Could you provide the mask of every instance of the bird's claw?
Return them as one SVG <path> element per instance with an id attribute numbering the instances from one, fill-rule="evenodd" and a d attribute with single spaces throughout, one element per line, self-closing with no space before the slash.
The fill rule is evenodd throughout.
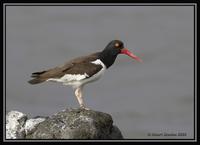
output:
<path id="1" fill-rule="evenodd" d="M 79 107 L 82 109 L 87 110 L 91 110 L 91 109 L 86 107 L 86 106 L 83 105 Z"/>

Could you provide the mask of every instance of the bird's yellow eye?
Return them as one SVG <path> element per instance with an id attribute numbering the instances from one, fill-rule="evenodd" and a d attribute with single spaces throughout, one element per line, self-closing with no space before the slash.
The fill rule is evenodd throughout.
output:
<path id="1" fill-rule="evenodd" d="M 119 43 L 115 43 L 115 47 L 119 47 Z"/>

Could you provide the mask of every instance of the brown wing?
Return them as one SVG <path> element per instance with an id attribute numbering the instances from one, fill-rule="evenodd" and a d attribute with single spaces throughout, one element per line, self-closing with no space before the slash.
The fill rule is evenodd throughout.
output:
<path id="1" fill-rule="evenodd" d="M 35 79 L 30 80 L 29 83 L 32 84 L 36 84 L 41 83 L 45 81 L 50 78 L 57 78 L 61 77 L 66 74 L 82 74 L 86 73 L 90 76 L 94 74 L 98 71 L 101 70 L 101 66 L 90 63 L 88 63 L 95 60 L 98 58 L 98 54 L 101 52 L 97 52 L 90 55 L 76 58 L 72 60 L 60 67 L 56 67 L 51 69 L 39 72 L 32 73 L 32 77 Z M 88 71 L 83 71 L 86 70 Z"/>
<path id="2" fill-rule="evenodd" d="M 96 52 L 96 53 L 91 54 L 87 56 L 84 56 L 73 59 L 65 64 L 66 65 L 62 66 L 63 68 L 67 68 L 69 64 L 73 64 L 82 63 L 93 61 L 97 59 L 99 54 L 100 54 L 100 52 Z"/>

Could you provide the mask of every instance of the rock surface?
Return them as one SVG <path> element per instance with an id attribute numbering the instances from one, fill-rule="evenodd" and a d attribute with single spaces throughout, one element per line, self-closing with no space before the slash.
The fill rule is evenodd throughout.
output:
<path id="1" fill-rule="evenodd" d="M 18 138 L 20 139 L 25 137 L 25 131 L 23 127 L 27 119 L 27 116 L 24 114 L 20 112 L 16 111 L 13 111 L 9 112 L 6 116 L 6 138 L 9 139 L 18 139 Z"/>
<path id="2" fill-rule="evenodd" d="M 10 111 L 6 116 L 6 139 L 24 139 L 26 136 L 26 134 L 32 132 L 36 128 L 39 123 L 45 120 L 45 118 L 29 119 L 29 121 L 27 115 L 17 111 Z"/>
<path id="3" fill-rule="evenodd" d="M 118 127 L 114 126 L 112 118 L 109 114 L 101 112 L 91 110 L 75 109 L 67 109 L 53 115 L 49 117 L 44 118 L 28 119 L 27 115 L 20 112 L 14 111 L 9 112 L 6 116 L 6 139 L 16 139 L 20 138 L 27 139 L 124 139 Z"/>

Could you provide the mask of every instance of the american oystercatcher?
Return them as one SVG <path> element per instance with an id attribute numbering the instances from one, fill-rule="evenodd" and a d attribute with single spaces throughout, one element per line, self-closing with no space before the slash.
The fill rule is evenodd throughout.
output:
<path id="1" fill-rule="evenodd" d="M 83 86 L 88 83 L 98 80 L 102 75 L 105 71 L 107 69 L 113 64 L 118 54 L 125 54 L 136 60 L 141 62 L 142 60 L 138 57 L 132 53 L 126 48 L 124 48 L 124 45 L 122 41 L 118 40 L 112 40 L 105 48 L 103 51 L 94 53 L 87 56 L 79 57 L 72 60 L 64 64 L 63 66 L 57 67 L 39 72 L 34 72 L 31 77 L 35 78 L 29 81 L 27 81 L 31 84 L 37 84 L 48 81 L 57 82 L 63 83 L 63 85 L 68 85 L 72 86 L 75 90 L 75 95 L 81 108 L 86 109 L 87 109 L 84 103 L 82 93 Z"/>

